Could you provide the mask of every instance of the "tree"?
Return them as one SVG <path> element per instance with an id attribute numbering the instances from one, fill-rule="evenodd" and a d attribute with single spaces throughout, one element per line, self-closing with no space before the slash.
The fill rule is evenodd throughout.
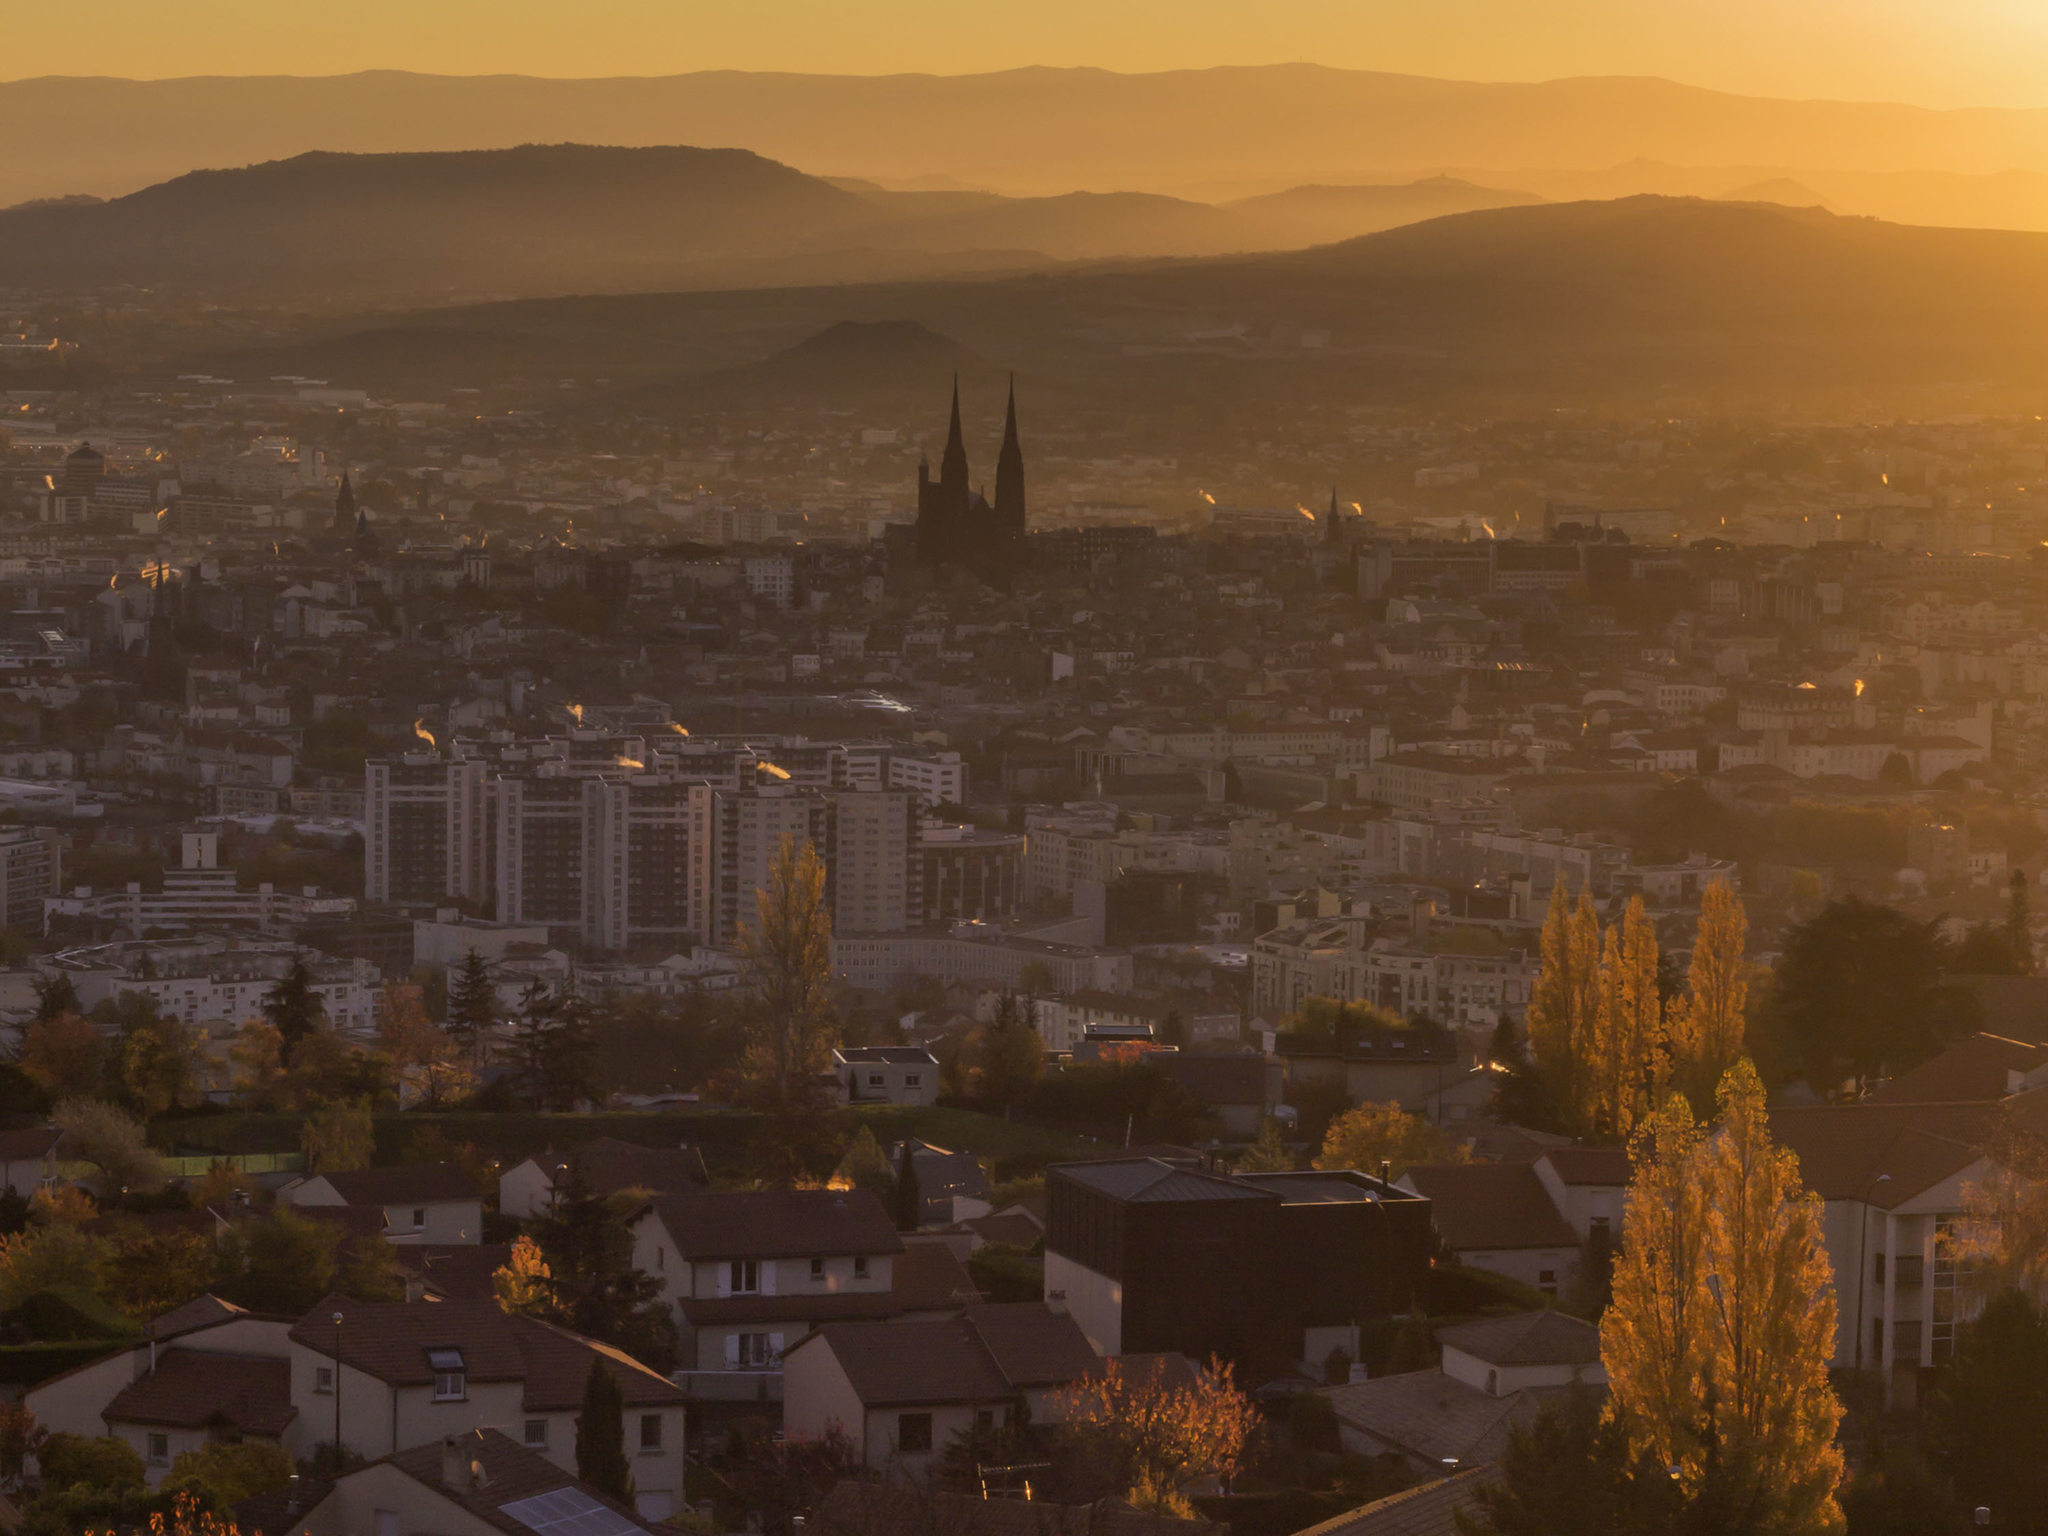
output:
<path id="1" fill-rule="evenodd" d="M 1956 1263 L 1978 1296 L 1991 1296 L 2006 1288 L 2037 1296 L 2048 1290 L 2048 1143 L 2021 1115 L 2018 1104 L 2011 1104 L 1995 1119 L 1982 1151 L 1988 1168 L 1984 1177 L 1965 1184 L 1961 1192 L 1962 1215 L 1946 1236 L 1946 1257 Z"/>
<path id="2" fill-rule="evenodd" d="M 888 1159 L 876 1139 L 871 1128 L 864 1124 L 859 1127 L 835 1174 L 835 1184 L 842 1181 L 854 1188 L 885 1194 L 893 1188 L 893 1173 Z"/>
<path id="3" fill-rule="evenodd" d="M 546 1314 L 550 1303 L 552 1274 L 537 1243 L 529 1236 L 522 1234 L 513 1241 L 506 1263 L 493 1273 L 493 1290 L 500 1307 L 508 1313 L 540 1316 Z"/>
<path id="4" fill-rule="evenodd" d="M 2004 931 L 2008 949 L 2020 974 L 2031 974 L 2034 969 L 2034 959 L 2028 883 L 2024 870 L 2014 869 L 2010 875 Z"/>
<path id="5" fill-rule="evenodd" d="M 1647 1108 L 1660 1095 L 1666 1073 L 1656 937 L 1640 896 L 1631 896 L 1621 920 L 1606 930 L 1599 970 L 1593 1032 L 1594 1047 L 1586 1064 L 1592 1095 L 1588 1128 L 1612 1139 L 1627 1140 Z"/>
<path id="6" fill-rule="evenodd" d="M 70 974 L 61 972 L 37 979 L 34 984 L 38 1001 L 30 1022 L 36 1023 L 45 1022 L 64 1013 L 80 1014 L 84 1011 Z"/>
<path id="7" fill-rule="evenodd" d="M 81 1485 L 104 1489 L 139 1486 L 145 1483 L 145 1469 L 140 1455 L 126 1442 L 114 1437 L 92 1437 L 56 1431 L 48 1436 L 38 1460 L 46 1486 L 69 1488 Z"/>
<path id="8" fill-rule="evenodd" d="M 1844 1465 L 1833 1436 L 1841 1411 L 1827 1378 L 1837 1314 L 1818 1198 L 1803 1191 L 1795 1158 L 1770 1140 L 1761 1082 L 1745 1060 L 1721 1084 L 1717 1134 L 1703 1137 L 1681 1095 L 1671 1095 L 1645 1126 L 1625 1209 L 1626 1240 L 1601 1330 L 1611 1403 L 1635 1456 L 1672 1468 L 1696 1520 L 1711 1518 L 1723 1529 L 1799 1533 L 1837 1531 L 1843 1518 L 1835 1498 Z"/>
<path id="9" fill-rule="evenodd" d="M 198 1053 L 193 1033 L 177 1016 L 160 1015 L 143 994 L 123 994 L 145 1004 L 124 1021 L 119 1048 L 120 1075 L 127 1099 L 147 1119 L 181 1106 L 194 1095 Z"/>
<path id="10" fill-rule="evenodd" d="M 741 926 L 738 949 L 744 969 L 758 996 L 741 1070 L 755 1099 L 772 1108 L 806 1101 L 818 1075 L 825 1070 L 838 1035 L 830 998 L 831 926 L 825 899 L 825 868 L 813 845 L 784 836 L 769 872 L 768 883 L 756 891 L 756 921 Z"/>
<path id="11" fill-rule="evenodd" d="M 672 1365 L 676 1349 L 674 1326 L 662 1297 L 662 1282 L 633 1266 L 631 1231 L 603 1198 L 591 1192 L 574 1170 L 552 1209 L 533 1223 L 533 1235 L 546 1265 L 546 1318 L 620 1348 L 644 1362 L 664 1371 Z"/>
<path id="12" fill-rule="evenodd" d="M 39 1426 L 33 1412 L 18 1403 L 0 1405 L 0 1483 L 12 1491 L 18 1491 L 23 1483 L 27 1458 L 40 1455 L 49 1433 Z"/>
<path id="13" fill-rule="evenodd" d="M 165 1491 L 203 1494 L 215 1508 L 229 1508 L 257 1495 L 288 1487 L 294 1471 L 290 1457 L 275 1442 L 247 1441 L 238 1443 L 211 1442 L 199 1449 L 179 1453 L 162 1487 Z"/>
<path id="14" fill-rule="evenodd" d="M 1508 1124 L 1542 1130 L 1553 1130 L 1560 1122 L 1548 1088 L 1529 1053 L 1523 1034 L 1511 1016 L 1503 1016 L 1490 1037 L 1487 1058 L 1498 1074 L 1489 1108 L 1495 1117 Z"/>
<path id="15" fill-rule="evenodd" d="M 94 1099 L 74 1098 L 59 1103 L 52 1118 L 61 1135 L 61 1149 L 67 1158 L 88 1163 L 98 1170 L 98 1193 L 103 1203 L 129 1190 L 146 1191 L 161 1187 L 168 1176 L 162 1159 L 148 1146 L 142 1124 L 112 1105 Z"/>
<path id="16" fill-rule="evenodd" d="M 498 1020 L 499 1004 L 497 993 L 484 958 L 472 947 L 466 951 L 462 965 L 449 984 L 445 1030 L 473 1071 L 484 1064 Z"/>
<path id="17" fill-rule="evenodd" d="M 328 1105 L 309 1114 L 301 1126 L 301 1146 L 309 1173 L 348 1171 L 369 1167 L 374 1153 L 374 1123 L 370 1106 L 366 1099 Z"/>
<path id="18" fill-rule="evenodd" d="M 174 1229 L 136 1231 L 116 1236 L 105 1269 L 104 1291 L 108 1301 L 127 1316 L 139 1322 L 160 1315 L 204 1293 L 215 1278 L 216 1256 L 213 1244 L 196 1232 Z"/>
<path id="19" fill-rule="evenodd" d="M 341 1232 L 334 1224 L 299 1214 L 294 1208 L 279 1204 L 264 1215 L 235 1223 L 223 1244 L 221 1296 L 253 1310 L 296 1316 L 303 1314 L 333 1289 Z"/>
<path id="20" fill-rule="evenodd" d="M 1025 1103 L 1044 1069 L 1045 1050 L 1041 1038 L 1016 994 L 1004 993 L 992 1020 L 977 1031 L 973 1054 L 978 1078 L 978 1096 L 989 1109 L 1006 1112 Z"/>
<path id="21" fill-rule="evenodd" d="M 452 1039 L 429 1018 L 421 988 L 410 982 L 388 984 L 380 991 L 376 1007 L 378 1037 L 396 1072 L 401 1103 L 408 1085 L 414 1086 L 428 1109 L 439 1109 L 445 1099 L 457 1093 L 468 1074 L 467 1065 L 458 1060 L 458 1050 Z"/>
<path id="22" fill-rule="evenodd" d="M 1749 973 L 1746 956 L 1747 916 L 1744 904 L 1725 881 L 1714 881 L 1702 893 L 1700 917 L 1682 996 L 1675 1000 L 1667 1015 L 1674 1082 L 1700 1115 L 1708 1111 L 1714 1088 L 1744 1051 Z"/>
<path id="23" fill-rule="evenodd" d="M 1570 889 L 1560 880 L 1552 889 L 1541 934 L 1539 974 L 1531 992 L 1527 1021 L 1529 1050 L 1560 1118 L 1578 1128 L 1592 1124 L 1595 1103 L 1592 1064 L 1596 1055 L 1595 1032 L 1600 992 L 1600 927 L 1589 886 L 1580 889 L 1576 906 L 1570 905 Z"/>
<path id="24" fill-rule="evenodd" d="M 601 1356 L 593 1354 L 576 1427 L 576 1466 L 578 1478 L 621 1503 L 631 1503 L 633 1488 L 624 1441 L 624 1402 L 621 1387 Z"/>
<path id="25" fill-rule="evenodd" d="M 283 1062 L 291 1064 L 301 1042 L 323 1028 L 326 1018 L 324 1005 L 315 987 L 312 973 L 303 958 L 295 956 L 285 973 L 268 992 L 262 1005 L 263 1016 L 278 1031 Z"/>
<path id="26" fill-rule="evenodd" d="M 243 1022 L 228 1050 L 234 1091 L 244 1105 L 253 1108 L 271 1108 L 275 1103 L 284 1084 L 283 1042 L 277 1028 L 265 1019 L 257 1018 Z"/>
<path id="27" fill-rule="evenodd" d="M 2048 1314 L 2031 1295 L 2006 1289 L 1988 1300 L 1979 1316 L 1959 1329 L 1954 1356 L 1938 1385 L 1930 1410 L 1932 1443 L 1964 1506 L 1989 1506 L 2002 1529 L 2042 1531 L 2048 1504 L 2048 1461 L 2038 1449 L 2048 1431 Z"/>
<path id="28" fill-rule="evenodd" d="M 1198 1478 L 1213 1477 L 1227 1484 L 1234 1475 L 1259 1416 L 1249 1398 L 1235 1387 L 1230 1365 L 1214 1359 L 1192 1384 L 1171 1385 L 1164 1370 L 1111 1358 L 1101 1368 L 1054 1394 L 1053 1415 L 1065 1434 L 1085 1436 L 1107 1465 L 1112 1486 L 1141 1509 L 1162 1514 L 1187 1513 L 1190 1507 L 1180 1490 Z"/>
<path id="29" fill-rule="evenodd" d="M 898 1148 L 895 1176 L 892 1194 L 892 1211 L 898 1231 L 915 1232 L 923 1225 L 923 1202 L 915 1160 L 915 1143 L 907 1138 Z"/>
<path id="30" fill-rule="evenodd" d="M 554 995 L 538 979 L 526 987 L 514 1027 L 514 1045 L 518 1075 L 529 1102 L 539 1110 L 569 1110 L 585 1097 L 597 1039 L 590 1004 L 573 994 Z"/>
<path id="31" fill-rule="evenodd" d="M 1807 923 L 1790 931 L 1777 972 L 1775 1007 L 1790 1050 L 1815 1087 L 1830 1087 L 1844 1079 L 1904 1071 L 1977 1026 L 1973 996 L 1945 981 L 1941 945 L 1933 923 L 1921 923 L 1891 908 L 1849 898 L 1833 902 Z"/>
<path id="32" fill-rule="evenodd" d="M 1471 1513 L 1458 1515 L 1459 1528 L 1473 1536 L 1666 1536 L 1681 1529 L 1678 1494 L 1661 1467 L 1632 1465 L 1629 1444 L 1617 1421 L 1603 1418 L 1598 1400 L 1590 1391 L 1574 1387 L 1563 1400 L 1545 1405 L 1530 1423 L 1513 1425 L 1495 1477 L 1476 1486 Z"/>
<path id="33" fill-rule="evenodd" d="M 1299 1168 L 1299 1159 L 1295 1150 L 1287 1141 L 1282 1127 L 1277 1120 L 1269 1116 L 1262 1119 L 1259 1133 L 1240 1158 L 1237 1166 L 1241 1172 L 1288 1172 Z"/>
<path id="34" fill-rule="evenodd" d="M 1463 1163 L 1469 1159 L 1469 1149 L 1452 1143 L 1437 1126 L 1400 1108 L 1397 1103 L 1370 1103 L 1347 1111 L 1332 1121 L 1314 1166 L 1323 1169 L 1354 1169 L 1376 1175 L 1384 1162 L 1389 1165 L 1389 1177 L 1397 1177 L 1416 1164 Z"/>
<path id="35" fill-rule="evenodd" d="M 34 1227 L 0 1238 L 0 1311 L 12 1310 L 30 1296 L 45 1290 L 71 1290 L 98 1295 L 103 1286 L 109 1247 L 105 1240 L 69 1226 Z"/>
<path id="36" fill-rule="evenodd" d="M 21 1066 L 35 1084 L 54 1099 L 88 1096 L 104 1090 L 109 1043 L 97 1027 L 77 1011 L 67 1009 L 45 1017 L 40 1014 L 24 1028 L 20 1056 Z"/>

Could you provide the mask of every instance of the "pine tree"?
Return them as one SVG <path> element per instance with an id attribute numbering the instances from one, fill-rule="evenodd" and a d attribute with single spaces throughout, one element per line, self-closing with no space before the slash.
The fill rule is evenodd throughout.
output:
<path id="1" fill-rule="evenodd" d="M 295 957 L 287 971 L 268 992 L 262 1005 L 263 1016 L 279 1032 L 284 1062 L 289 1065 L 300 1043 L 320 1028 L 325 1021 L 324 1005 L 314 986 L 311 972 L 302 958 Z"/>
<path id="2" fill-rule="evenodd" d="M 1798 1535 L 1840 1530 L 1842 1517 L 1835 1498 L 1844 1465 L 1833 1438 L 1841 1410 L 1827 1378 L 1837 1316 L 1817 1197 L 1804 1192 L 1794 1158 L 1770 1140 L 1762 1084 L 1746 1059 L 1729 1072 L 1720 1089 L 1718 1133 L 1703 1137 L 1682 1097 L 1674 1094 L 1647 1121 L 1625 1210 L 1623 1255 L 1615 1270 L 1613 1303 L 1602 1320 L 1602 1352 L 1613 1409 L 1636 1455 L 1675 1471 L 1697 1522 L 1726 1522 L 1742 1509 L 1742 1527 Z"/>
<path id="3" fill-rule="evenodd" d="M 620 1386 L 602 1357 L 593 1353 L 576 1430 L 576 1466 L 578 1478 L 620 1503 L 631 1503 L 633 1489 L 624 1441 L 624 1400 Z"/>
<path id="4" fill-rule="evenodd" d="M 450 988 L 447 1003 L 446 1031 L 473 1068 L 483 1064 L 497 1020 L 498 1000 L 486 963 L 474 948 L 468 950 Z"/>
<path id="5" fill-rule="evenodd" d="M 551 1210 L 533 1222 L 532 1234 L 545 1267 L 546 1316 L 552 1321 L 622 1349 L 657 1369 L 667 1369 L 675 1354 L 674 1326 L 662 1298 L 662 1282 L 633 1265 L 633 1234 L 604 1198 L 591 1191 L 574 1169 Z"/>

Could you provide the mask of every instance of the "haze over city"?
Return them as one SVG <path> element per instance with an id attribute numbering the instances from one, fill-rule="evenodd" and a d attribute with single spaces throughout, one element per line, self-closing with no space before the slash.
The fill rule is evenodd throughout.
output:
<path id="1" fill-rule="evenodd" d="M 2048 10 L 2011 0 L 1442 0 L 757 4 L 84 0 L 5 14 L 0 152 L 0 1527 L 47 1536 L 1886 1536 L 2048 1531 L 2048 971 Z"/>

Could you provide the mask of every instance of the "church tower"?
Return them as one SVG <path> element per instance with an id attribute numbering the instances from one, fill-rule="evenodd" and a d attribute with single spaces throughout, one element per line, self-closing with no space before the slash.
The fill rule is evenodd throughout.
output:
<path id="1" fill-rule="evenodd" d="M 352 538 L 357 526 L 357 504 L 349 475 L 345 470 L 342 476 L 336 498 L 330 528 L 333 535 L 343 539 Z"/>
<path id="2" fill-rule="evenodd" d="M 1010 381 L 1004 436 L 998 459 L 993 507 L 1002 533 L 1007 535 L 1014 531 L 1021 535 L 1025 522 L 1024 466 L 1018 432 L 1014 377 Z"/>

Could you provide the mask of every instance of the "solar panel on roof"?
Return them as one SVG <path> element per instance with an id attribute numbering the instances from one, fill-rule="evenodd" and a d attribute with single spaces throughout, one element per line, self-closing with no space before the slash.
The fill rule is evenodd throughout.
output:
<path id="1" fill-rule="evenodd" d="M 500 1506 L 500 1512 L 542 1536 L 647 1536 L 644 1527 L 600 1503 L 578 1488 L 566 1487 L 554 1491 Z"/>

